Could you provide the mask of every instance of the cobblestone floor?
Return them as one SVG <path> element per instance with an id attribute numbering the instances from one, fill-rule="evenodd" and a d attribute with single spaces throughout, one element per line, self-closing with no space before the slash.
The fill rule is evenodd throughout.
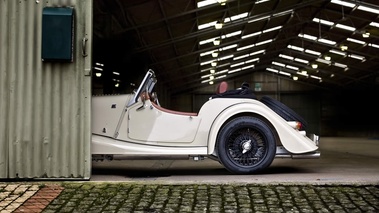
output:
<path id="1" fill-rule="evenodd" d="M 170 184 L 149 184 L 145 185 L 132 183 L 76 183 L 46 184 L 0 184 L 0 213 L 17 212 L 42 212 L 46 213 L 65 212 L 88 212 L 92 213 L 101 212 L 138 212 L 142 213 L 167 212 L 205 212 L 210 213 L 215 212 L 268 212 L 272 213 L 279 212 L 373 212 L 379 212 L 379 185 L 340 186 L 330 185 L 326 186 L 316 185 L 255 185 L 227 184 L 223 185 L 193 184 L 178 185 Z M 39 207 L 33 209 L 33 205 Z"/>

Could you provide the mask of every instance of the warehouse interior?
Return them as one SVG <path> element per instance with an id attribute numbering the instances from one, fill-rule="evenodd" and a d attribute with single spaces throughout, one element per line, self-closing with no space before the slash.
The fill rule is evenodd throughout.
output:
<path id="1" fill-rule="evenodd" d="M 376 100 L 379 88 L 379 7 L 376 1 L 328 0 L 203 0 L 194 1 L 180 0 L 175 1 L 163 0 L 94 0 L 93 15 L 93 95 L 128 93 L 135 89 L 148 69 L 154 69 L 158 80 L 157 89 L 161 103 L 167 108 L 185 111 L 198 111 L 203 103 L 213 94 L 220 81 L 226 81 L 232 89 L 238 87 L 246 80 L 255 92 L 258 98 L 267 95 L 274 97 L 296 111 L 309 122 L 310 130 L 322 136 L 354 136 L 379 137 L 378 112 L 379 105 Z"/>

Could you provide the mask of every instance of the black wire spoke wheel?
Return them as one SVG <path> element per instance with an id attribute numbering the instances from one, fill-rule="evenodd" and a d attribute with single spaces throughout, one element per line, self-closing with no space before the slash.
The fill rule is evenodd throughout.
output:
<path id="1" fill-rule="evenodd" d="M 218 137 L 217 145 L 218 157 L 226 169 L 235 174 L 249 174 L 257 172 L 269 166 L 272 162 L 275 156 L 276 149 L 276 145 L 273 133 L 268 125 L 260 119 L 252 117 L 240 117 L 230 121 L 222 128 Z"/>

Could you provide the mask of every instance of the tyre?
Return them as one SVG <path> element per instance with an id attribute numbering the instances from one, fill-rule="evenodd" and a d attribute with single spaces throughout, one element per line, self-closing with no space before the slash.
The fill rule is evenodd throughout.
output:
<path id="1" fill-rule="evenodd" d="M 230 172 L 234 174 L 249 174 L 256 173 L 270 166 L 276 154 L 276 144 L 274 134 L 268 125 L 263 121 L 254 117 L 238 117 L 227 123 L 221 130 L 217 138 L 217 148 L 218 157 L 222 165 Z"/>
<path id="2" fill-rule="evenodd" d="M 297 121 L 302 123 L 301 129 L 299 130 L 305 130 L 308 124 L 307 123 L 305 119 L 304 119 L 299 115 L 287 106 L 277 100 L 274 99 L 268 96 L 264 96 L 259 100 L 263 103 L 268 107 L 275 112 L 280 116 L 287 121 Z"/>

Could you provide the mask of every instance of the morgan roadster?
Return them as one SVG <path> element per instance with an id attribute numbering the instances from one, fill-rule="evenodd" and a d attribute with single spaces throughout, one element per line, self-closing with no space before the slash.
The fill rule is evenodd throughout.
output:
<path id="1" fill-rule="evenodd" d="M 91 151 L 93 160 L 131 159 L 141 159 L 184 158 L 197 160 L 207 158 L 219 161 L 231 174 L 251 174 L 259 172 L 270 166 L 275 157 L 280 158 L 319 158 L 320 154 L 318 150 L 319 138 L 316 134 L 306 135 L 306 121 L 288 107 L 275 99 L 265 96 L 259 100 L 246 85 L 238 89 L 228 90 L 226 82 L 221 82 L 218 87 L 217 93 L 204 103 L 199 112 L 182 112 L 166 109 L 159 104 L 158 96 L 153 90 L 157 80 L 153 70 L 148 70 L 138 88 L 132 94 L 101 96 L 93 96 L 92 101 L 92 138 Z"/>

